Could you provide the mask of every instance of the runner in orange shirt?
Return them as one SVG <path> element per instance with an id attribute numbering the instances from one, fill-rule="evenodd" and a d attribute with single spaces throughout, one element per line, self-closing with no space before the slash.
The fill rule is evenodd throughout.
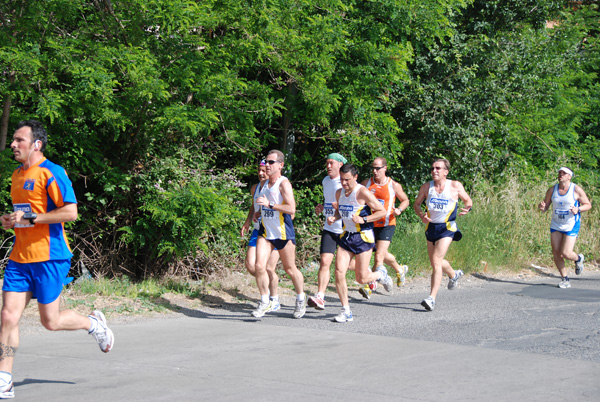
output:
<path id="1" fill-rule="evenodd" d="M 60 294 L 69 271 L 72 254 L 64 230 L 64 222 L 73 221 L 78 217 L 77 203 L 71 183 L 64 169 L 46 159 L 43 154 L 47 143 L 47 134 L 41 123 L 33 120 L 18 123 L 11 145 L 15 159 L 22 163 L 12 174 L 11 196 L 13 204 L 13 212 L 0 217 L 3 229 L 15 231 L 15 242 L 4 274 L 0 331 L 0 399 L 14 398 L 14 390 L 12 372 L 14 357 L 19 345 L 19 321 L 26 306 L 32 298 L 37 299 L 41 322 L 46 329 L 53 331 L 82 329 L 94 336 L 103 352 L 109 352 L 114 344 L 114 335 L 106 324 L 106 320 L 102 312 L 95 311 L 87 317 L 78 314 L 71 310 L 60 310 Z"/>
<path id="2" fill-rule="evenodd" d="M 400 265 L 395 258 L 388 250 L 396 228 L 396 217 L 400 215 L 409 205 L 409 200 L 402 187 L 399 183 L 386 176 L 387 168 L 387 160 L 383 157 L 376 157 L 372 164 L 373 176 L 360 183 L 369 189 L 383 206 L 386 212 L 386 214 L 384 218 L 374 222 L 374 230 L 376 242 L 374 269 L 384 265 L 384 263 L 392 267 L 396 271 L 397 281 L 397 286 L 401 286 L 405 283 L 405 278 L 408 268 L 406 265 Z M 365 287 L 358 289 L 362 296 L 369 299 L 372 291 L 367 284 Z M 401 203 L 396 209 L 395 205 L 396 199 Z"/>

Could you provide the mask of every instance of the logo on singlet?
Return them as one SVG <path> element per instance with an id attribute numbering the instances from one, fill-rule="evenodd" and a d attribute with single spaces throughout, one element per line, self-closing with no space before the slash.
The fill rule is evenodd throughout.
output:
<path id="1" fill-rule="evenodd" d="M 449 204 L 449 200 L 445 199 L 433 198 L 432 197 L 430 201 L 432 205 L 433 204 L 434 209 L 441 210 L 443 210 L 444 206 L 446 206 Z"/>
<path id="2" fill-rule="evenodd" d="M 24 184 L 23 189 L 29 191 L 33 191 L 35 186 L 35 179 L 26 179 L 25 183 Z"/>

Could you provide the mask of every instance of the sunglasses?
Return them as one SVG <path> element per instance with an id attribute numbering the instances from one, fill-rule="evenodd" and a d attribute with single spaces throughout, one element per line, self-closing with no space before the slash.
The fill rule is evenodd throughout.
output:
<path id="1" fill-rule="evenodd" d="M 443 167 L 432 167 L 431 170 L 445 170 L 445 168 Z"/>
<path id="2" fill-rule="evenodd" d="M 383 168 L 386 166 L 381 166 L 377 167 L 373 166 L 372 169 L 378 171 Z"/>
<path id="3" fill-rule="evenodd" d="M 266 160 L 266 163 L 270 165 L 272 165 L 276 163 L 280 163 L 279 161 L 275 160 Z"/>

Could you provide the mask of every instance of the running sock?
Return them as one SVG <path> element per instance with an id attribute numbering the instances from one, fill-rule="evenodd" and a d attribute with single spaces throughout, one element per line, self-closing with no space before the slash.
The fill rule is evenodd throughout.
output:
<path id="1" fill-rule="evenodd" d="M 261 303 L 266 304 L 270 303 L 269 302 L 269 296 L 268 294 L 266 295 L 261 295 Z"/>
<path id="2" fill-rule="evenodd" d="M 297 301 L 303 301 L 305 298 L 305 294 L 303 293 L 299 294 L 297 294 Z"/>
<path id="3" fill-rule="evenodd" d="M 581 253 L 580 255 L 579 253 L 578 258 L 576 262 L 580 262 L 581 260 Z"/>
<path id="4" fill-rule="evenodd" d="M 317 297 L 318 297 L 322 299 L 324 299 L 324 293 L 322 292 L 318 292 L 316 293 Z"/>
<path id="5" fill-rule="evenodd" d="M 10 382 L 12 378 L 12 374 L 8 372 L 4 371 L 0 371 L 0 381 L 4 381 L 6 384 L 10 383 Z"/>
<path id="6" fill-rule="evenodd" d="M 91 334 L 95 332 L 97 328 L 98 324 L 98 323 L 97 319 L 90 317 L 88 317 L 90 320 L 91 325 L 89 329 L 88 330 L 88 334 Z"/>
<path id="7" fill-rule="evenodd" d="M 342 306 L 343 309 L 346 314 L 349 314 L 351 311 L 349 305 L 345 305 L 347 306 Z"/>
<path id="8" fill-rule="evenodd" d="M 562 280 L 569 281 L 569 277 L 567 276 L 566 276 L 562 278 L 564 279 Z"/>
<path id="9" fill-rule="evenodd" d="M 270 300 L 275 302 L 279 302 L 279 298 L 277 294 L 276 296 L 270 296 Z"/>

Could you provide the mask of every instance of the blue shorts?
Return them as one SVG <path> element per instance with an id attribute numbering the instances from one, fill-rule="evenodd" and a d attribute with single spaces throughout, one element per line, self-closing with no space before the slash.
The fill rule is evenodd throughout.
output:
<path id="1" fill-rule="evenodd" d="M 365 242 L 360 232 L 354 232 L 350 233 L 345 231 L 341 236 L 338 246 L 356 255 L 371 250 L 375 247 L 375 242 L 371 243 Z"/>
<path id="2" fill-rule="evenodd" d="M 562 231 L 550 228 L 551 233 L 555 232 L 559 232 L 564 234 L 568 236 L 577 237 L 580 230 L 580 221 L 577 221 L 574 225 L 572 229 L 569 231 Z"/>
<path id="3" fill-rule="evenodd" d="M 251 234 L 251 236 L 249 240 L 248 247 L 256 247 L 256 244 L 258 236 L 258 229 L 254 229 Z"/>
<path id="4" fill-rule="evenodd" d="M 454 220 L 450 222 L 442 223 L 429 223 L 425 232 L 427 241 L 431 242 L 435 244 L 437 240 L 447 237 L 451 237 L 455 241 L 460 241 L 462 238 L 462 233 L 458 229 Z"/>
<path id="5" fill-rule="evenodd" d="M 2 290 L 8 292 L 32 292 L 32 298 L 37 299 L 40 304 L 48 304 L 53 302 L 60 296 L 64 284 L 68 283 L 67 276 L 71 266 L 70 259 L 64 260 L 55 260 L 32 263 L 19 263 L 9 260 L 4 273 L 4 281 Z"/>
<path id="6" fill-rule="evenodd" d="M 320 254 L 335 254 L 336 251 L 339 244 L 340 235 L 327 230 L 323 230 L 321 236 L 320 250 Z"/>

